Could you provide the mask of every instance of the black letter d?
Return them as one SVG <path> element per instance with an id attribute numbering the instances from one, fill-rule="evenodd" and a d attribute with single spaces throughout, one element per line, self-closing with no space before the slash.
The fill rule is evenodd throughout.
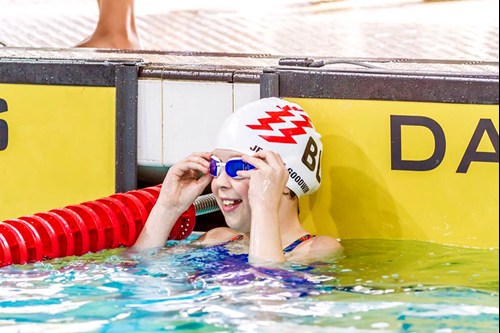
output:
<path id="1" fill-rule="evenodd" d="M 445 155 L 446 147 L 446 141 L 444 132 L 440 125 L 437 122 L 430 118 L 419 116 L 403 116 L 391 115 L 391 154 L 392 170 L 430 171 L 434 169 L 440 165 Z M 435 149 L 433 154 L 429 159 L 420 161 L 408 160 L 402 160 L 402 143 L 401 128 L 403 125 L 412 126 L 422 126 L 428 128 L 433 134 L 435 141 Z"/>

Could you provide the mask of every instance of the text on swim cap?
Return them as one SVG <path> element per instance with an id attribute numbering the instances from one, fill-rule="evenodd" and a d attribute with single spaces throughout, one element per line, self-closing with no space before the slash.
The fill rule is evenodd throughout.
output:
<path id="1" fill-rule="evenodd" d="M 257 119 L 260 125 L 246 125 L 248 128 L 259 131 L 267 131 L 280 132 L 280 134 L 276 133 L 278 135 L 259 135 L 260 137 L 269 142 L 274 143 L 295 144 L 297 143 L 293 136 L 306 134 L 305 128 L 312 128 L 312 124 L 310 118 L 305 114 L 303 110 L 294 106 L 285 105 L 284 107 L 276 106 L 280 111 L 268 111 L 264 112 L 270 117 Z M 286 124 L 287 128 L 273 128 L 270 124 Z M 296 120 L 285 119 L 285 118 L 294 117 Z M 294 114 L 290 111 L 296 112 Z"/>
<path id="2" fill-rule="evenodd" d="M 308 186 L 304 180 L 291 168 L 288 168 L 289 175 L 291 179 L 293 179 L 302 190 L 305 195 L 310 190 Z"/>
<path id="3" fill-rule="evenodd" d="M 258 146 L 259 145 L 254 145 L 254 147 L 250 147 L 249 149 L 254 152 L 256 153 L 262 150 L 263 150 L 263 148 Z"/>
<path id="4" fill-rule="evenodd" d="M 318 150 L 318 145 L 312 137 L 310 137 L 307 143 L 301 159 L 302 163 L 312 172 L 316 171 L 316 179 L 320 184 L 321 180 L 321 174 L 320 170 L 321 158 L 322 151 Z"/>
<path id="5" fill-rule="evenodd" d="M 315 140 L 310 136 L 307 143 L 302 155 L 301 162 L 306 168 L 312 172 L 315 172 L 315 177 L 318 183 L 321 183 L 321 159 L 322 151 L 318 147 L 318 145 Z M 293 168 L 289 167 L 288 170 L 290 178 L 300 187 L 304 194 L 308 193 L 310 190 L 309 186 L 306 182 Z M 301 175 L 304 176 L 304 174 Z"/>

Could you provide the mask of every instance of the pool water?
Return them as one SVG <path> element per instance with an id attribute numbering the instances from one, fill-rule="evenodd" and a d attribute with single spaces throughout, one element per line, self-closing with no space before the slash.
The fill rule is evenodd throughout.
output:
<path id="1" fill-rule="evenodd" d="M 17 265 L 0 268 L 0 332 L 211 332 L 322 332 L 499 332 L 498 250 L 484 250 L 454 247 L 422 242 L 378 240 L 347 240 L 342 242 L 345 250 L 341 257 L 310 264 L 287 264 L 271 268 L 255 267 L 246 263 L 245 245 L 234 243 L 226 247 L 201 248 L 188 244 L 196 235 L 187 240 L 150 254 L 134 254 L 122 249 L 108 250 L 79 257 L 70 257 L 26 265 Z"/>

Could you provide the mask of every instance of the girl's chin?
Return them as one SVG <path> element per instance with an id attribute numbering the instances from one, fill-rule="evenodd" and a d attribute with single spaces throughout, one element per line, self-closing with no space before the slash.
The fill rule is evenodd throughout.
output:
<path id="1" fill-rule="evenodd" d="M 241 225 L 242 224 L 238 221 L 235 221 L 231 219 L 226 219 L 226 223 L 228 226 L 230 228 L 236 231 L 244 233 L 248 233 L 249 232 L 249 228 L 247 228 Z"/>

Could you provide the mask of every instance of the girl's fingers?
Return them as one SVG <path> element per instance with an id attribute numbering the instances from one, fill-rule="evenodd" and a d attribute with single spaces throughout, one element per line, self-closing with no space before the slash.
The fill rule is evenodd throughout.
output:
<path id="1" fill-rule="evenodd" d="M 210 154 L 208 153 L 194 153 L 183 160 L 181 163 L 190 162 L 198 163 L 207 167 L 209 166 L 210 162 Z"/>
<path id="2" fill-rule="evenodd" d="M 205 159 L 210 159 L 210 158 L 212 154 L 209 152 L 195 152 L 191 154 L 186 158 L 189 158 L 191 156 L 196 156 L 201 157 Z"/>
<path id="3" fill-rule="evenodd" d="M 179 164 L 172 168 L 175 173 L 179 175 L 184 174 L 190 171 L 198 171 L 204 174 L 208 174 L 209 170 L 209 165 L 204 165 L 197 162 L 185 162 Z M 178 172 L 175 171 L 178 170 Z"/>
<path id="4" fill-rule="evenodd" d="M 272 164 L 277 163 L 284 164 L 282 159 L 280 155 L 278 153 L 271 151 L 261 151 L 252 156 L 247 155 L 243 155 L 242 159 L 249 163 L 253 162 L 258 163 L 258 161 L 263 161 L 268 162 L 265 164 Z"/>
<path id="5" fill-rule="evenodd" d="M 255 156 L 257 155 L 251 156 L 247 155 L 243 155 L 242 157 L 243 161 L 244 161 L 252 165 L 257 169 L 262 169 L 266 168 L 269 164 L 266 159 L 266 157 L 265 155 L 261 155 Z"/>
<path id="6" fill-rule="evenodd" d="M 243 155 L 242 157 L 244 161 L 249 163 L 258 169 L 264 169 L 269 167 L 275 169 L 285 169 L 285 165 L 280 155 L 274 152 L 270 151 L 261 151 L 253 156 Z"/>
<path id="7" fill-rule="evenodd" d="M 179 162 L 173 165 L 171 169 L 177 169 L 183 172 L 190 170 L 197 170 L 207 174 L 210 164 L 209 160 L 210 158 L 210 153 L 198 152 L 200 153 L 194 153 L 188 156 Z"/>
<path id="8" fill-rule="evenodd" d="M 252 164 L 254 167 L 259 168 L 259 166 L 263 166 L 266 164 L 264 160 L 262 158 L 258 158 L 257 156 L 242 155 L 241 159 L 245 162 Z"/>
<path id="9" fill-rule="evenodd" d="M 271 172 L 280 178 L 289 175 L 286 171 L 285 165 L 280 155 L 274 152 L 270 151 L 261 151 L 252 156 L 246 155 L 242 155 L 242 159 L 246 162 L 251 164 L 256 168 L 251 170 L 245 171 L 238 171 L 237 174 L 242 178 L 251 178 L 254 173 L 259 170 L 264 171 L 268 173 Z"/>
<path id="10" fill-rule="evenodd" d="M 213 177 L 209 174 L 206 174 L 204 175 L 198 179 L 198 183 L 200 187 L 200 190 L 203 191 L 210 183 Z"/>
<path id="11" fill-rule="evenodd" d="M 241 171 L 237 171 L 237 174 L 240 178 L 245 179 L 250 179 L 252 175 L 252 170 L 247 171 L 239 170 Z"/>

